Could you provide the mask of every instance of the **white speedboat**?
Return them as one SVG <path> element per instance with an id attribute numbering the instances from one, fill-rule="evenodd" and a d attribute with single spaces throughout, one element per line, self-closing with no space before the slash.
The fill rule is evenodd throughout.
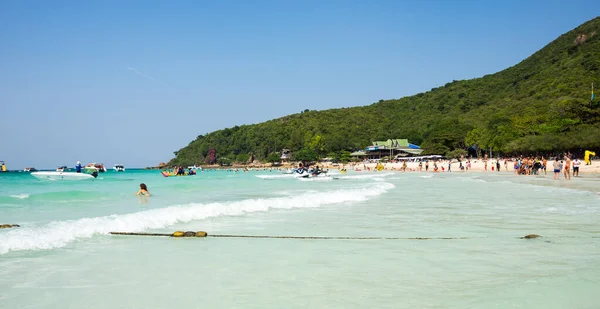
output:
<path id="1" fill-rule="evenodd" d="M 97 175 L 97 172 L 91 174 L 83 173 L 69 172 L 47 171 L 43 171 L 41 172 L 32 172 L 31 175 L 39 179 L 56 180 L 86 180 L 95 179 Z"/>
<path id="2" fill-rule="evenodd" d="M 122 165 L 118 164 L 114 166 L 113 169 L 117 172 L 124 172 L 125 170 L 125 169 L 124 165 Z"/>

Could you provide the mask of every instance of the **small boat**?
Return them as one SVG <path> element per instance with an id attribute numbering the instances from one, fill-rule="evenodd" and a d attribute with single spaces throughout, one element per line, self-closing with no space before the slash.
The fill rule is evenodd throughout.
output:
<path id="1" fill-rule="evenodd" d="M 25 169 L 24 167 L 24 172 L 34 172 L 38 170 L 34 167 L 26 167 Z"/>
<path id="2" fill-rule="evenodd" d="M 124 172 L 125 170 L 125 169 L 124 165 L 116 164 L 118 165 L 114 165 L 113 169 L 117 172 Z"/>
<path id="3" fill-rule="evenodd" d="M 0 167 L 1 165 L 0 172 L 7 172 L 7 169 L 4 161 L 0 161 Z"/>
<path id="4" fill-rule="evenodd" d="M 47 171 L 41 172 L 32 172 L 31 175 L 39 179 L 54 180 L 87 180 L 94 179 L 98 176 L 97 170 L 91 174 L 83 173 L 69 172 Z"/>
<path id="5" fill-rule="evenodd" d="M 57 167 L 56 171 L 59 172 L 65 172 L 63 171 L 68 170 L 68 167 L 66 166 L 59 166 L 61 167 Z"/>
<path id="6" fill-rule="evenodd" d="M 86 165 L 85 168 L 86 170 L 92 172 L 95 170 L 99 172 L 105 172 L 107 171 L 103 164 L 104 163 L 94 163 L 96 162 Z"/>
<path id="7" fill-rule="evenodd" d="M 191 176 L 196 175 L 196 171 L 192 170 L 186 171 L 185 170 L 183 174 L 175 174 L 177 173 L 170 171 L 164 170 L 160 173 L 165 177 L 172 177 L 187 176 Z"/>

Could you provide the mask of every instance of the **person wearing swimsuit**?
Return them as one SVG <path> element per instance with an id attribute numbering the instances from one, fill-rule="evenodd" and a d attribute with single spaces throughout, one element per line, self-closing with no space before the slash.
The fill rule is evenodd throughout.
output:
<path id="1" fill-rule="evenodd" d="M 143 183 L 140 184 L 140 189 L 137 194 L 137 195 L 144 196 L 150 196 L 150 194 L 148 190 L 146 185 Z"/>
<path id="2" fill-rule="evenodd" d="M 571 161 L 569 157 L 568 156 L 564 156 L 565 162 L 564 175 L 566 180 L 570 180 L 570 171 Z"/>
<path id="3" fill-rule="evenodd" d="M 558 155 L 555 159 L 555 162 L 553 163 L 554 179 L 557 180 L 559 179 L 560 175 L 561 168 L 561 164 L 558 160 Z"/>

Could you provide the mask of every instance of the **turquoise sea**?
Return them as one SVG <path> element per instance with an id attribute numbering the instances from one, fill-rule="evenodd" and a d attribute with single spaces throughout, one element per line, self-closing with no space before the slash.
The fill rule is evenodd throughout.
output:
<path id="1" fill-rule="evenodd" d="M 103 172 L 96 180 L 67 182 L 38 180 L 26 173 L 0 173 L 0 224 L 21 224 L 20 228 L 0 230 L 0 304 L 9 308 L 539 308 L 600 308 L 600 178 L 586 175 L 569 181 L 554 181 L 551 177 L 527 177 L 504 173 L 448 173 L 352 172 L 334 175 L 334 179 L 298 180 L 273 170 L 244 172 L 208 171 L 187 177 L 162 177 L 158 171 L 130 170 L 121 173 Z M 394 237 L 406 239 L 344 239 L 181 238 L 109 235 L 110 231 L 168 233 L 178 230 L 205 231 L 211 234 L 370 237 Z M 144 199 L 135 195 L 141 182 L 146 183 L 152 196 Z M 543 235 L 536 239 L 519 239 L 526 234 Z"/>

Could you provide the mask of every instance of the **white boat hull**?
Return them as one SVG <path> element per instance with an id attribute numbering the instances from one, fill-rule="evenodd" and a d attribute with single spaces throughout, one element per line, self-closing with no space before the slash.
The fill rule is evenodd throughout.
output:
<path id="1" fill-rule="evenodd" d="M 56 180 L 85 180 L 96 179 L 92 175 L 84 173 L 69 172 L 47 171 L 49 172 L 32 172 L 31 175 L 39 179 Z"/>

